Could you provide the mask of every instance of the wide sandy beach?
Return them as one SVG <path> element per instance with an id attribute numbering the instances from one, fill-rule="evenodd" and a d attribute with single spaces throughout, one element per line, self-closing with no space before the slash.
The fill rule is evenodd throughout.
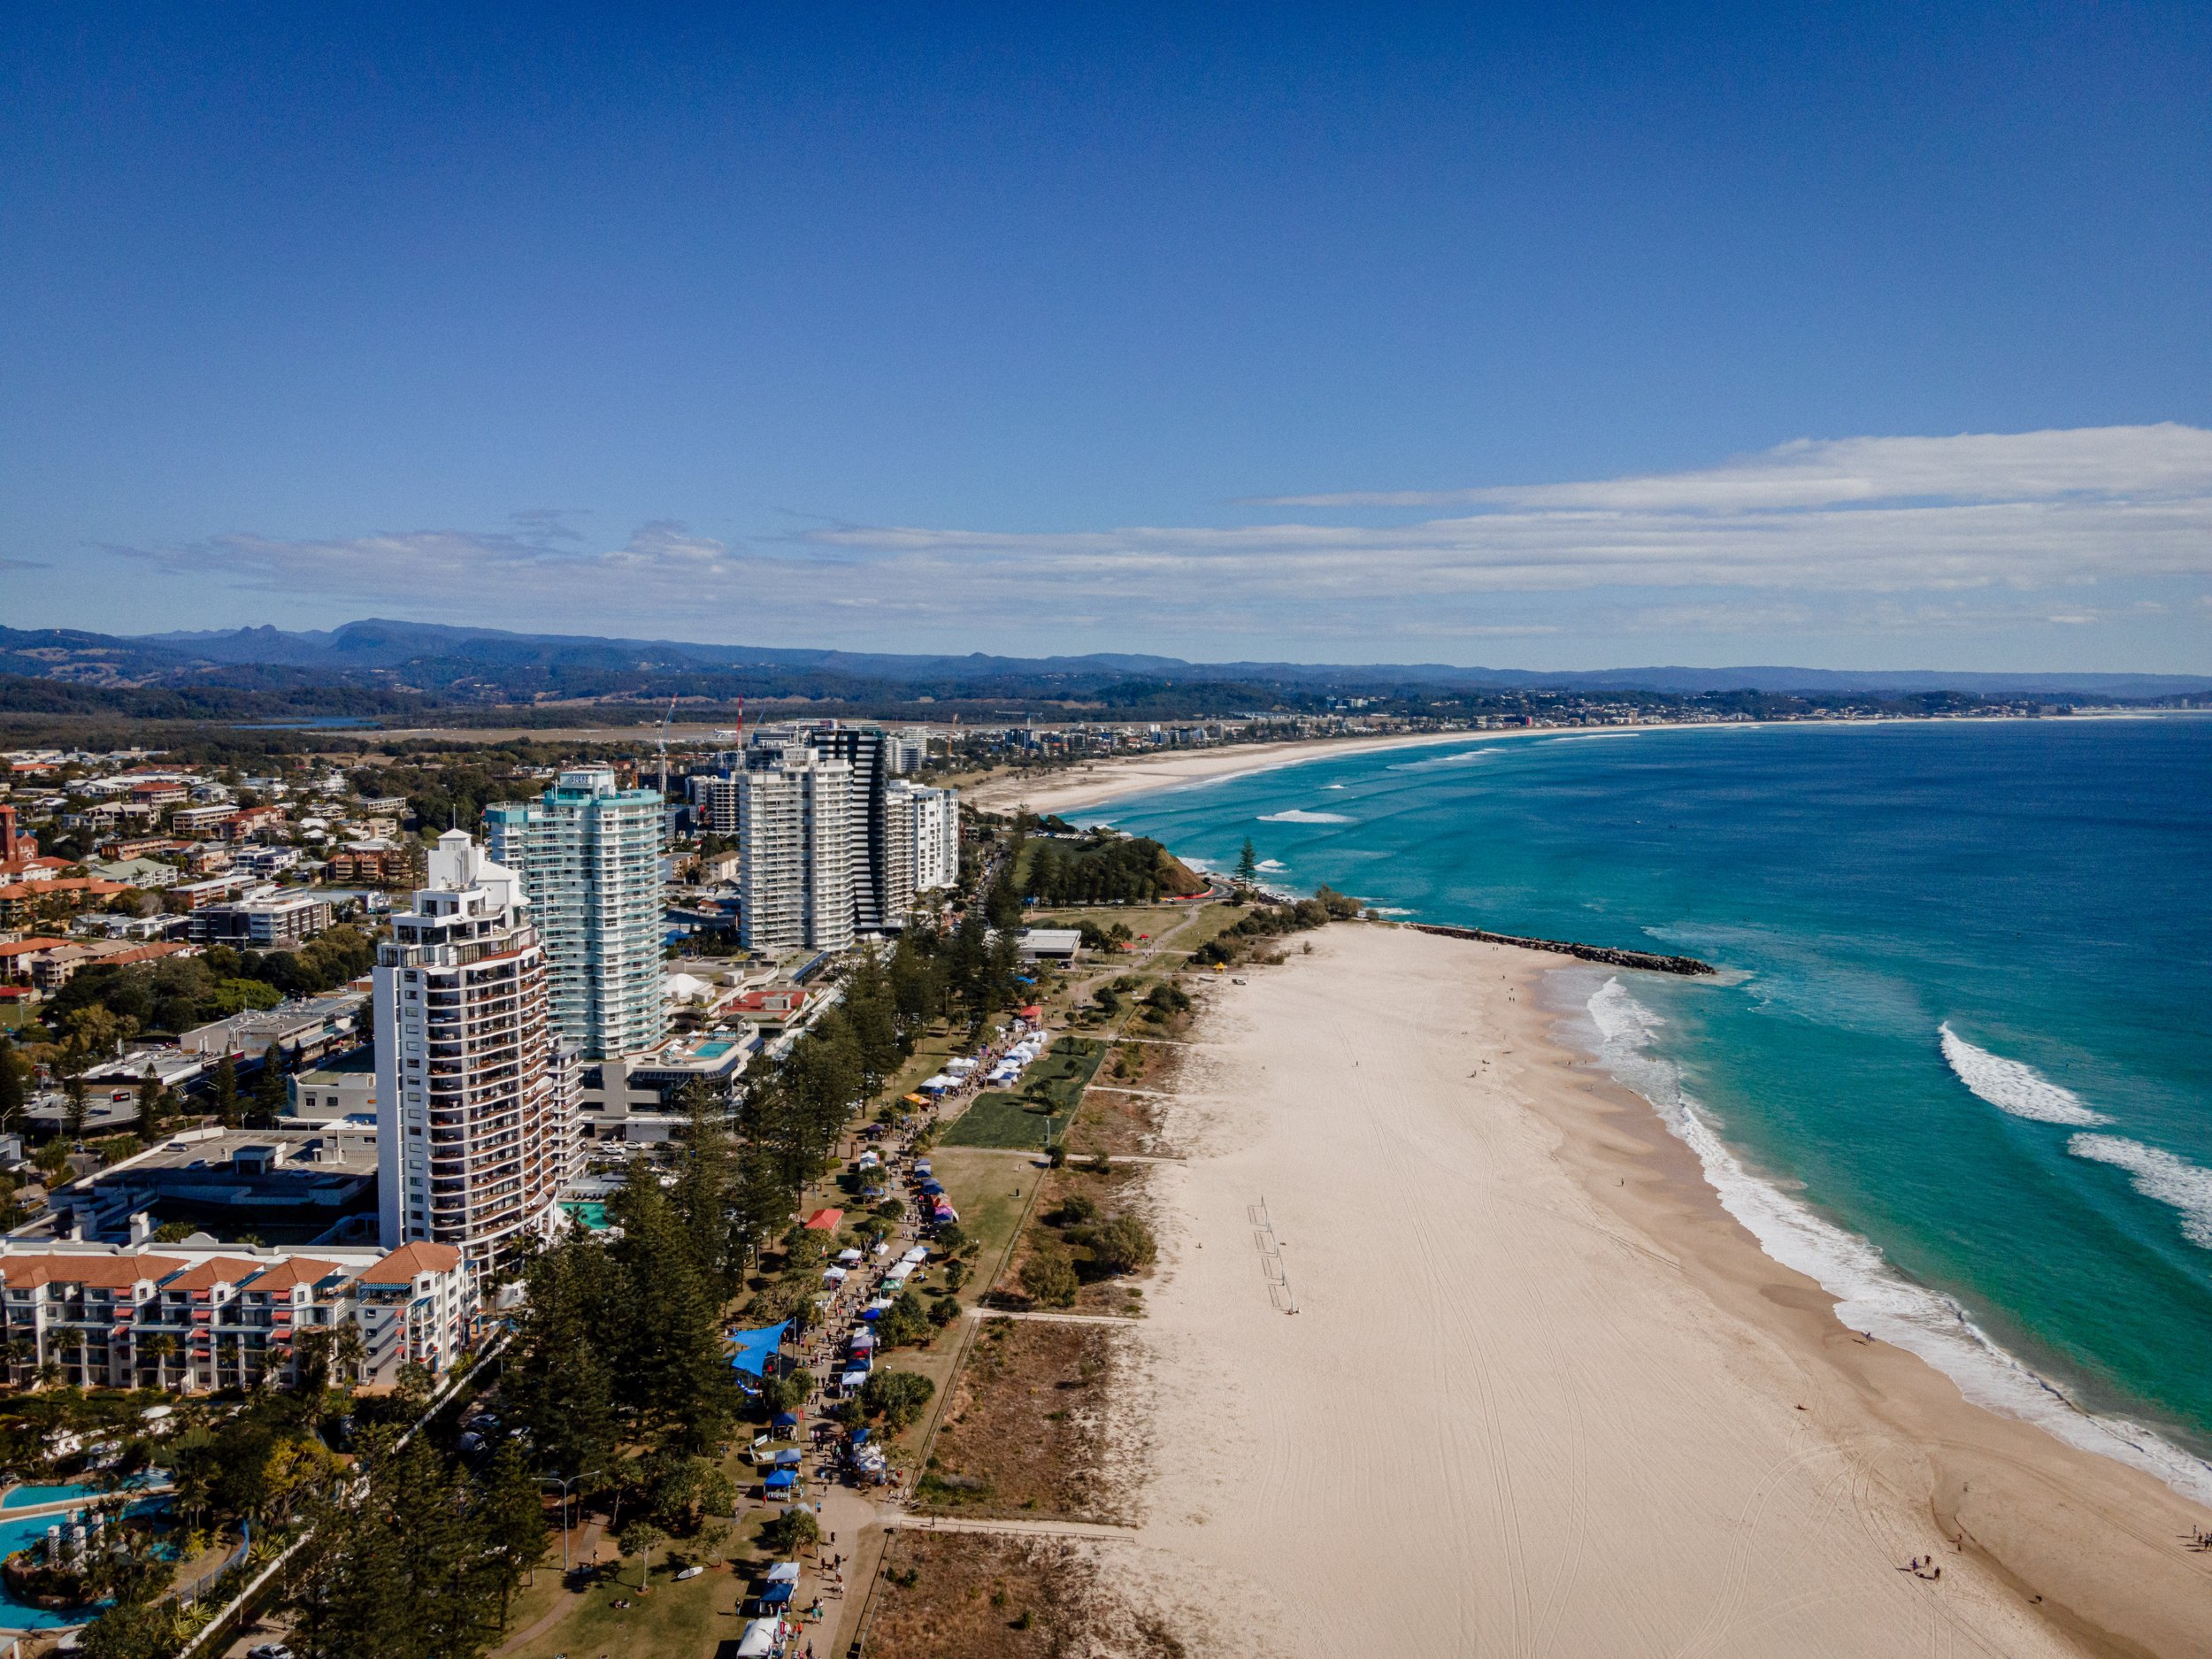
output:
<path id="1" fill-rule="evenodd" d="M 1330 739 L 1267 744 L 1240 744 L 1203 749 L 1101 758 L 1073 767 L 1025 776 L 1018 773 L 993 779 L 964 793 L 970 804 L 987 811 L 1009 812 L 1023 806 L 1040 813 L 1057 813 L 1091 807 L 1111 798 L 1175 786 L 1222 779 L 1327 756 L 1344 756 L 1399 747 L 1468 741 L 1516 735 L 1508 732 L 1454 732 L 1364 738 Z"/>
<path id="2" fill-rule="evenodd" d="M 2152 1479 L 1964 1402 L 1949 1380 L 1910 1355 L 1845 1331 L 1815 1284 L 1770 1260 L 1731 1217 L 1649 1108 L 1554 1043 L 1534 988 L 1555 959 L 1379 926 L 1335 926 L 1313 936 L 1313 952 L 1212 992 L 1166 1125 L 1186 1160 L 1157 1170 L 1164 1256 L 1131 1394 L 1148 1472 L 1138 1540 L 1101 1552 L 1125 1592 L 1170 1612 L 1193 1654 L 1557 1655 L 2212 1655 L 2212 1559 L 2181 1546 L 2212 1517 Z M 1941 1568 L 1939 1578 L 1899 1570 L 1917 1555 Z"/>

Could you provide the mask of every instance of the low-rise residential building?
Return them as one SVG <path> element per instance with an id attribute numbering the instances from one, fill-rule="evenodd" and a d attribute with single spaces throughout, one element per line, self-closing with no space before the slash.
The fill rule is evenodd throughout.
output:
<path id="1" fill-rule="evenodd" d="M 87 869 L 95 877 L 142 890 L 165 887 L 174 884 L 180 877 L 177 866 L 142 856 L 88 864 Z"/>
<path id="2" fill-rule="evenodd" d="M 271 1010 L 245 1012 L 185 1032 L 178 1042 L 185 1051 L 218 1056 L 227 1052 L 257 1058 L 273 1046 L 296 1049 L 319 1050 L 350 1034 L 366 999 L 360 992 L 347 990 L 290 1002 Z"/>
<path id="3" fill-rule="evenodd" d="M 219 903 L 242 895 L 258 885 L 257 878 L 242 873 L 232 873 L 175 885 L 167 890 L 172 908 L 188 911 L 196 910 L 204 905 Z"/>
<path id="4" fill-rule="evenodd" d="M 219 824 L 219 832 L 226 841 L 240 841 L 263 832 L 272 832 L 281 829 L 285 822 L 285 810 L 278 806 L 265 805 L 238 810 Z"/>
<path id="5" fill-rule="evenodd" d="M 391 1252 L 318 1247 L 305 1251 L 222 1245 L 198 1239 L 174 1245 L 0 1240 L 0 1305 L 4 1305 L 8 1377 L 27 1386 L 49 1359 L 61 1364 L 65 1381 L 79 1386 L 154 1387 L 192 1393 L 255 1386 L 265 1378 L 296 1382 L 302 1337 L 351 1325 L 359 1332 L 365 1353 L 359 1380 L 372 1387 L 391 1387 L 404 1363 L 420 1364 L 435 1375 L 449 1370 L 474 1340 L 479 1307 L 475 1279 L 451 1248 L 419 1242 Z"/>
<path id="6" fill-rule="evenodd" d="M 362 1117 L 374 1120 L 377 1102 L 374 1045 L 364 1045 L 328 1057 L 311 1069 L 296 1072 L 288 1079 L 288 1114 L 303 1124 Z"/>
<path id="7" fill-rule="evenodd" d="M 180 806 L 170 815 L 169 825 L 178 835 L 195 836 L 215 833 L 238 815 L 235 808 L 226 803 L 197 806 Z"/>
<path id="8" fill-rule="evenodd" d="M 415 849 L 411 844 L 380 838 L 346 841 L 329 852 L 327 874 L 334 883 L 362 882 L 384 887 L 409 886 L 416 878 L 418 864 Z"/>
<path id="9" fill-rule="evenodd" d="M 129 890 L 124 884 L 89 877 L 57 877 L 50 879 L 21 882 L 0 887 L 0 928 L 20 926 L 42 909 L 72 910 L 99 902 Z"/>
<path id="10" fill-rule="evenodd" d="M 222 944 L 262 950 L 298 946 L 331 926 L 333 908 L 327 898 L 313 895 L 296 894 L 244 902 L 208 906 L 195 910 L 189 918 L 189 938 L 197 944 Z"/>

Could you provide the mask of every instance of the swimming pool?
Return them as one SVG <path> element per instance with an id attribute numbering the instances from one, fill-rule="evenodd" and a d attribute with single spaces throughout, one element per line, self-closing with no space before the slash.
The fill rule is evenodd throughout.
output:
<path id="1" fill-rule="evenodd" d="M 57 1611 L 16 1601 L 0 1582 L 0 1632 L 53 1630 L 86 1623 L 96 1610 L 91 1608 Z M 69 1524 L 69 1514 L 55 1514 L 0 1522 L 0 1560 L 43 1539 L 50 1526 Z M 142 1514 L 165 1505 L 167 1499 L 142 1500 L 130 1507 L 129 1514 Z M 90 1488 L 48 1487 L 27 1488 L 19 1491 L 42 1491 L 65 1495 L 72 1492 L 88 1493 Z M 43 1500 L 24 1499 L 23 1502 L 60 1501 L 58 1497 Z"/>

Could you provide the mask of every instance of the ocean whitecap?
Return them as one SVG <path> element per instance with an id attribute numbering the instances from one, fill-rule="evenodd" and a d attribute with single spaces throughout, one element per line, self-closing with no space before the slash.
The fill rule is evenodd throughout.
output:
<path id="1" fill-rule="evenodd" d="M 2142 1196 L 2169 1206 L 2181 1212 L 2181 1231 L 2193 1244 L 2212 1250 L 2212 1171 L 2162 1149 L 2116 1135 L 2078 1133 L 2069 1140 L 2068 1149 L 2072 1156 L 2127 1171 L 2133 1189 Z"/>
<path id="2" fill-rule="evenodd" d="M 2112 1120 L 2085 1105 L 2073 1092 L 2049 1080 L 2027 1064 L 1991 1053 L 1958 1036 L 1946 1021 L 1939 1028 L 1944 1058 L 1962 1084 L 1978 1097 L 2011 1115 L 2035 1121 L 2078 1126 L 2101 1125 Z"/>
<path id="3" fill-rule="evenodd" d="M 1270 823 L 1316 824 L 1349 824 L 1357 821 L 1346 815 L 1294 809 L 1279 813 L 1259 816 L 1256 821 Z"/>

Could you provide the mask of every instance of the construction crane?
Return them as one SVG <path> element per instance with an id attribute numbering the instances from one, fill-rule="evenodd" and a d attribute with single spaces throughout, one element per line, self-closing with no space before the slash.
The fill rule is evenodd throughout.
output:
<path id="1" fill-rule="evenodd" d="M 659 769 L 659 791 L 665 803 L 667 794 L 666 739 L 677 703 L 677 696 L 672 694 L 668 709 L 660 726 L 657 741 Z"/>

